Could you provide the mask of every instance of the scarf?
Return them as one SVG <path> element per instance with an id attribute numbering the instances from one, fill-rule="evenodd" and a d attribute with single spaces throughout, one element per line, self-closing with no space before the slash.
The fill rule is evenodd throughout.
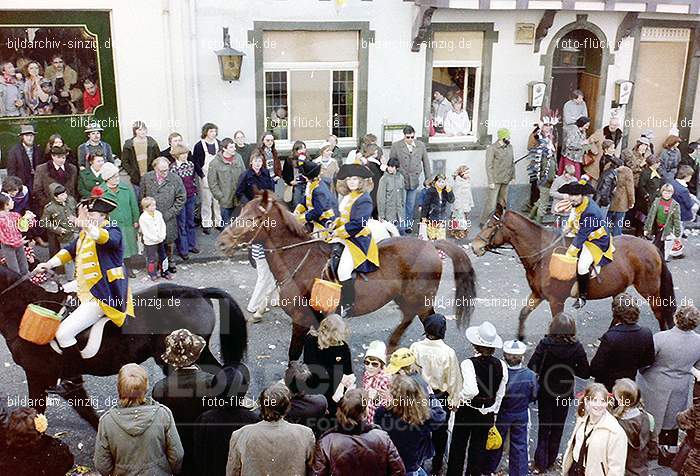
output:
<path id="1" fill-rule="evenodd" d="M 363 389 L 367 390 L 371 388 L 377 390 L 378 396 L 368 402 L 367 411 L 367 420 L 370 424 L 373 423 L 376 409 L 383 403 L 382 393 L 387 393 L 389 388 L 389 378 L 382 369 L 373 375 L 369 375 L 366 371 L 363 375 L 362 384 Z"/>

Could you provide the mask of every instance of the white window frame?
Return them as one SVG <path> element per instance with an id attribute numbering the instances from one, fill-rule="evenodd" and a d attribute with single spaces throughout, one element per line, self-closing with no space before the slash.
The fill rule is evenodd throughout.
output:
<path id="1" fill-rule="evenodd" d="M 357 142 L 358 73 L 359 69 L 359 61 L 350 61 L 348 62 L 263 62 L 263 79 L 268 72 L 287 72 L 287 119 L 293 115 L 290 106 L 292 102 L 293 88 L 291 71 L 330 71 L 328 88 L 329 102 L 328 118 L 332 120 L 333 106 L 332 98 L 333 84 L 333 71 L 353 71 L 353 136 L 346 138 L 338 138 L 339 147 L 355 146 Z M 287 139 L 275 141 L 279 149 L 291 149 L 294 141 Z M 320 148 L 326 140 L 306 140 L 301 138 L 306 144 L 308 148 Z M 264 101 L 264 109 L 266 116 L 268 108 L 265 80 Z M 288 124 L 288 136 L 291 135 L 291 125 Z M 327 135 L 332 134 L 332 123 L 328 131 Z"/>
<path id="2" fill-rule="evenodd" d="M 442 60 L 440 61 L 433 61 L 431 68 L 431 79 L 434 68 L 476 68 L 475 74 L 474 97 L 473 103 L 474 109 L 470 118 L 470 123 L 471 127 L 470 134 L 466 136 L 435 136 L 429 137 L 428 142 L 437 144 L 444 143 L 474 143 L 478 142 L 479 109 L 481 94 L 481 84 L 482 62 L 474 60 L 466 61 L 452 61 Z M 462 92 L 463 102 L 463 107 L 466 107 L 466 92 L 469 86 L 468 79 L 468 75 L 465 74 L 465 84 Z M 430 95 L 430 101 L 432 104 L 432 89 Z"/>

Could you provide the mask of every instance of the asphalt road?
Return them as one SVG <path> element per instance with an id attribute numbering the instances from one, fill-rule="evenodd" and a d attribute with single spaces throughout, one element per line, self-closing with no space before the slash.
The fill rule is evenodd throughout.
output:
<path id="1" fill-rule="evenodd" d="M 469 252 L 477 273 L 477 290 L 479 300 L 472 319 L 472 325 L 488 320 L 495 325 L 504 339 L 516 337 L 518 312 L 529 292 L 522 267 L 514 257 L 489 254 L 483 257 L 476 257 Z M 264 386 L 281 378 L 287 363 L 287 350 L 291 329 L 289 317 L 276 307 L 258 324 L 249 324 L 249 344 L 247 361 L 254 378 L 249 396 L 255 398 Z M 242 259 L 179 265 L 175 283 L 198 287 L 217 286 L 229 292 L 243 309 L 254 287 L 255 271 Z M 78 464 L 91 465 L 95 432 L 62 400 L 57 400 L 47 411 L 50 434 L 58 434 L 69 444 Z M 368 343 L 376 339 L 387 339 L 392 329 L 399 323 L 400 313 L 392 303 L 367 316 L 356 317 L 349 320 L 351 331 L 350 344 L 354 357 L 354 367 L 357 378 L 361 377 L 363 353 Z M 697 283 L 697 272 L 700 267 L 700 237 L 689 238 L 685 257 L 668 263 L 673 274 L 677 299 L 698 302 L 700 298 L 700 288 Z M 610 324 L 610 299 L 589 302 L 583 311 L 577 313 L 579 337 L 591 358 L 594 353 L 596 342 Z M 10 405 L 21 403 L 21 398 L 27 395 L 25 372 L 13 362 L 4 342 L 0 338 L 0 395 L 6 396 Z M 86 377 L 87 389 L 101 413 L 114 402 L 116 392 L 116 377 Z M 542 304 L 530 317 L 527 324 L 528 358 L 537 342 L 544 334 L 550 318 L 549 308 Z M 456 350 L 460 360 L 471 355 L 471 348 L 462 331 L 458 330 L 454 320 L 449 320 L 446 342 Z M 453 294 L 451 263 L 447 259 L 438 299 L 438 309 L 449 317 L 453 312 L 451 308 L 439 309 Z M 408 329 L 402 340 L 404 346 L 422 338 L 422 327 L 417 319 Z M 658 325 L 648 306 L 643 305 L 641 324 L 658 331 Z M 149 369 L 151 384 L 161 378 L 163 373 L 149 360 L 145 365 Z M 530 452 L 534 452 L 537 412 L 534 407 L 531 411 L 532 424 Z M 139 279 L 132 280 L 132 285 L 136 290 L 150 285 L 139 272 Z M 654 469 L 653 474 L 671 474 L 663 470 Z M 568 439 L 571 426 L 569 424 L 563 439 Z M 573 300 L 568 301 L 568 310 Z"/>

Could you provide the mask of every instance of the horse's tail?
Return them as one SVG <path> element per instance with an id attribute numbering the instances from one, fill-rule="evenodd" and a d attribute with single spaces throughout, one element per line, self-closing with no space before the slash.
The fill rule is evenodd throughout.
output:
<path id="1" fill-rule="evenodd" d="M 461 247 L 451 242 L 445 240 L 433 241 L 434 246 L 448 255 L 451 259 L 453 263 L 453 267 L 455 284 L 456 289 L 455 294 L 455 316 L 459 329 L 469 324 L 469 321 L 474 309 L 474 301 L 476 297 L 476 280 L 475 273 L 467 252 Z"/>
<path id="2" fill-rule="evenodd" d="M 200 289 L 202 296 L 207 299 L 218 299 L 220 308 L 220 332 L 221 355 L 225 365 L 241 362 L 245 353 L 247 346 L 247 329 L 245 317 L 235 300 L 223 289 L 209 287 Z"/>
<path id="3" fill-rule="evenodd" d="M 663 321 L 669 330 L 674 326 L 673 317 L 677 308 L 674 289 L 673 278 L 671 273 L 664 259 L 660 260 L 662 264 L 660 280 L 660 296 L 662 300 L 661 304 Z"/>

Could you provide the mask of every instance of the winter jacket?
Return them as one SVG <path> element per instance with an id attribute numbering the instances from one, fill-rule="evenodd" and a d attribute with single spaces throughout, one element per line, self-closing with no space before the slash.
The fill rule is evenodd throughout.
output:
<path id="1" fill-rule="evenodd" d="M 15 144 L 9 151 L 6 164 L 8 176 L 16 176 L 20 178 L 25 186 L 31 191 L 33 190 L 34 177 L 36 168 L 45 162 L 40 149 L 35 143 L 32 148 L 32 158 L 31 163 L 22 143 Z"/>
<path id="2" fill-rule="evenodd" d="M 528 367 L 538 374 L 538 381 L 540 388 L 540 395 L 554 398 L 558 396 L 564 398 L 573 396 L 576 376 L 587 380 L 590 376 L 590 368 L 584 348 L 579 341 L 567 342 L 554 337 L 546 336 L 538 344 L 528 363 Z"/>
<path id="3" fill-rule="evenodd" d="M 177 216 L 184 206 L 186 201 L 186 191 L 183 183 L 181 179 L 177 174 L 169 172 L 162 183 L 158 183 L 155 171 L 149 171 L 141 178 L 140 191 L 140 200 L 147 196 L 153 197 L 156 201 L 157 210 L 161 212 L 166 225 L 166 243 L 174 242 L 178 235 L 177 224 Z"/>
<path id="4" fill-rule="evenodd" d="M 658 169 L 655 171 L 649 167 L 645 167 L 640 174 L 639 182 L 636 188 L 636 195 L 635 202 L 639 210 L 645 214 L 647 214 L 652 203 L 659 193 L 659 189 L 663 183 L 663 180 Z"/>
<path id="5" fill-rule="evenodd" d="M 605 207 L 610 205 L 617 185 L 618 173 L 617 169 L 613 167 L 610 167 L 605 170 L 598 181 L 595 199 L 596 203 L 601 207 Z"/>
<path id="6" fill-rule="evenodd" d="M 603 384 L 610 392 L 617 379 L 628 378 L 634 380 L 639 369 L 652 365 L 654 361 L 654 344 L 652 332 L 649 328 L 640 326 L 636 324 L 619 324 L 610 328 L 601 338 L 599 347 L 590 364 L 590 374 L 598 382 Z M 635 349 L 634 353 L 629 351 Z"/>
<path id="7" fill-rule="evenodd" d="M 448 219 L 449 215 L 448 210 L 449 206 L 448 203 L 453 203 L 455 199 L 454 194 L 451 189 L 447 188 L 443 189 L 441 193 L 433 186 L 432 186 L 427 189 L 425 199 L 422 205 L 422 217 L 432 221 L 444 221 Z"/>
<path id="8" fill-rule="evenodd" d="M 438 429 L 445 423 L 446 417 L 445 412 L 438 412 L 432 407 L 430 417 L 420 426 L 411 425 L 389 410 L 381 406 L 375 411 L 374 423 L 388 433 L 402 460 L 407 472 L 417 471 L 426 460 L 434 457 L 434 450 L 431 437 L 432 431 Z"/>
<path id="9" fill-rule="evenodd" d="M 132 139 L 125 140 L 122 151 L 122 168 L 126 171 L 134 185 L 138 185 L 140 183 L 141 173 L 138 163 L 132 137 Z M 159 156 L 160 156 L 160 150 L 156 140 L 147 135 L 146 149 L 147 147 L 146 170 L 147 172 L 153 170 L 153 160 Z"/>
<path id="10" fill-rule="evenodd" d="M 394 444 L 388 434 L 374 425 L 366 425 L 362 423 L 350 431 L 340 428 L 335 428 L 328 431 L 320 438 L 316 446 L 312 467 L 314 476 L 346 476 L 365 475 L 388 476 L 403 476 L 407 473 L 405 467 Z"/>
<path id="11" fill-rule="evenodd" d="M 59 439 L 43 434 L 35 444 L 26 446 L 6 448 L 0 455 L 0 474 L 16 476 L 64 476 L 73 467 L 74 458 L 67 444 Z"/>
<path id="12" fill-rule="evenodd" d="M 662 239 L 665 239 L 671 233 L 676 237 L 680 237 L 681 231 L 681 212 L 680 205 L 675 200 L 671 199 L 672 201 L 670 213 L 667 217 L 665 225 L 662 234 Z M 645 233 L 651 235 L 654 231 L 654 225 L 656 221 L 656 217 L 661 198 L 662 197 L 657 197 L 649 209 L 644 228 Z"/>
<path id="13" fill-rule="evenodd" d="M 88 167 L 87 157 L 89 154 L 89 147 L 88 149 L 89 140 L 78 147 L 78 160 L 79 166 Z M 99 144 L 103 152 L 104 157 L 106 162 L 114 162 L 113 152 L 111 146 L 106 142 L 100 140 Z"/>
<path id="14" fill-rule="evenodd" d="M 167 476 L 179 473 L 184 453 L 171 411 L 166 407 L 148 398 L 143 405 L 132 407 L 115 406 L 104 414 L 100 419 L 96 438 L 94 457 L 95 468 L 101 475 L 140 476 Z"/>
<path id="15" fill-rule="evenodd" d="M 508 184 L 514 179 L 515 175 L 514 159 L 513 154 L 513 149 L 510 143 L 505 145 L 499 140 L 492 144 L 486 149 L 485 164 L 488 184 Z"/>
<path id="16" fill-rule="evenodd" d="M 453 208 L 453 217 L 457 213 L 464 213 L 468 214 L 474 206 L 474 201 L 471 186 L 471 177 L 464 178 L 460 176 L 454 177 L 453 186 L 453 191 L 455 198 L 452 208 Z"/>
<path id="17" fill-rule="evenodd" d="M 679 149 L 675 148 L 676 149 L 664 149 L 659 156 L 660 162 L 659 170 L 666 183 L 670 183 L 675 179 L 681 159 L 681 153 Z"/>
<path id="18" fill-rule="evenodd" d="M 104 181 L 99 173 L 96 175 L 90 167 L 80 170 L 78 180 L 78 194 L 77 199 L 81 199 L 90 197 L 92 189 L 97 186 L 103 185 Z"/>
<path id="19" fill-rule="evenodd" d="M 290 423 L 283 419 L 278 421 L 262 421 L 251 425 L 247 425 L 233 433 L 230 440 L 226 476 L 288 475 L 306 475 L 310 466 L 313 455 L 315 441 L 312 430 L 304 426 Z"/>
<path id="20" fill-rule="evenodd" d="M 697 211 L 697 200 L 695 197 L 691 196 L 687 186 L 674 178 L 671 182 L 674 189 L 674 192 L 672 198 L 680 205 L 681 217 L 681 221 L 685 222 L 693 220 Z"/>
<path id="21" fill-rule="evenodd" d="M 403 176 L 398 171 L 393 174 L 385 173 L 379 181 L 377 193 L 377 198 L 378 218 L 389 221 L 398 221 L 402 220 L 405 213 L 406 190 Z"/>
<path id="22" fill-rule="evenodd" d="M 609 211 L 614 212 L 626 212 L 634 207 L 635 198 L 634 179 L 631 169 L 625 166 L 621 166 L 617 168 L 617 182 L 610 205 Z"/>
<path id="23" fill-rule="evenodd" d="M 320 428 L 324 426 L 321 421 L 325 416 L 327 412 L 328 403 L 324 395 L 310 394 L 297 394 L 292 396 L 289 409 L 284 419 L 292 423 L 301 424 L 311 429 L 317 437 L 321 432 Z"/>
<path id="24" fill-rule="evenodd" d="M 393 142 L 390 152 L 389 158 L 397 158 L 399 161 L 399 173 L 404 177 L 404 185 L 407 190 L 414 190 L 420 187 L 419 181 L 422 172 L 427 180 L 431 174 L 431 167 L 426 147 L 424 143 L 414 139 L 414 150 L 410 152 L 405 140 L 406 139 Z"/>
<path id="25" fill-rule="evenodd" d="M 618 419 L 618 422 L 625 432 L 628 444 L 625 471 L 625 476 L 649 476 L 648 461 L 648 457 L 649 445 L 654 437 L 651 427 L 650 416 L 644 411 L 638 408 L 634 408 L 627 411 L 622 417 Z"/>
<path id="26" fill-rule="evenodd" d="M 69 217 L 76 217 L 77 202 L 69 195 L 64 203 L 60 203 L 54 199 L 49 202 L 44 208 L 43 214 L 41 218 L 43 225 L 47 230 L 55 235 L 61 245 L 65 245 L 74 239 L 79 230 L 69 221 Z"/>
<path id="27" fill-rule="evenodd" d="M 623 429 L 610 413 L 606 412 L 593 429 L 591 434 L 587 441 L 588 449 L 585 464 L 585 476 L 622 476 L 625 472 L 625 466 L 627 454 L 627 437 Z M 586 418 L 577 418 L 575 427 L 564 454 L 562 469 L 562 474 L 566 475 L 573 462 L 573 439 L 580 427 L 586 423 Z"/>
<path id="28" fill-rule="evenodd" d="M 621 157 L 625 166 L 629 167 L 632 171 L 634 178 L 635 188 L 639 182 L 640 175 L 646 164 L 646 159 L 649 155 L 649 151 L 647 150 L 646 154 L 642 155 L 634 148 L 629 148 L 622 151 Z"/>
<path id="29" fill-rule="evenodd" d="M 166 226 L 160 211 L 156 210 L 153 215 L 146 211 L 141 214 L 139 220 L 139 228 L 142 234 L 142 238 L 144 245 L 156 245 L 162 243 L 166 237 Z"/>
<path id="30" fill-rule="evenodd" d="M 207 174 L 208 183 L 213 197 L 217 200 L 222 208 L 234 208 L 237 204 L 236 193 L 240 178 L 245 172 L 245 166 L 243 160 L 237 152 L 233 158 L 233 162 L 229 163 L 224 160 L 223 155 L 219 151 L 209 166 Z"/>
<path id="31" fill-rule="evenodd" d="M 134 224 L 138 223 L 140 214 L 139 205 L 133 188 L 129 183 L 120 182 L 115 190 L 110 189 L 106 182 L 101 185 L 105 198 L 117 203 L 117 207 L 109 214 L 109 218 L 112 223 L 116 223 L 122 233 L 122 241 L 125 259 L 138 254 L 138 235 Z"/>
<path id="32" fill-rule="evenodd" d="M 236 190 L 236 198 L 239 199 L 244 196 L 247 200 L 252 200 L 255 195 L 255 190 L 260 191 L 267 190 L 274 191 L 274 183 L 267 168 L 262 167 L 257 175 L 251 168 L 247 169 L 241 177 Z"/>
<path id="33" fill-rule="evenodd" d="M 571 161 L 577 163 L 583 163 L 583 155 L 590 149 L 590 145 L 583 143 L 586 139 L 585 131 L 577 127 L 573 126 L 570 130 L 565 130 L 565 140 L 562 155 Z"/>
<path id="34" fill-rule="evenodd" d="M 72 164 L 64 163 L 64 172 L 63 177 L 60 177 L 52 161 L 39 165 L 36 169 L 34 179 L 34 185 L 32 191 L 32 197 L 35 202 L 41 209 L 53 198 L 50 191 L 50 185 L 54 183 L 59 183 L 65 187 L 68 194 L 73 197 L 77 197 L 77 185 L 78 171 Z"/>

